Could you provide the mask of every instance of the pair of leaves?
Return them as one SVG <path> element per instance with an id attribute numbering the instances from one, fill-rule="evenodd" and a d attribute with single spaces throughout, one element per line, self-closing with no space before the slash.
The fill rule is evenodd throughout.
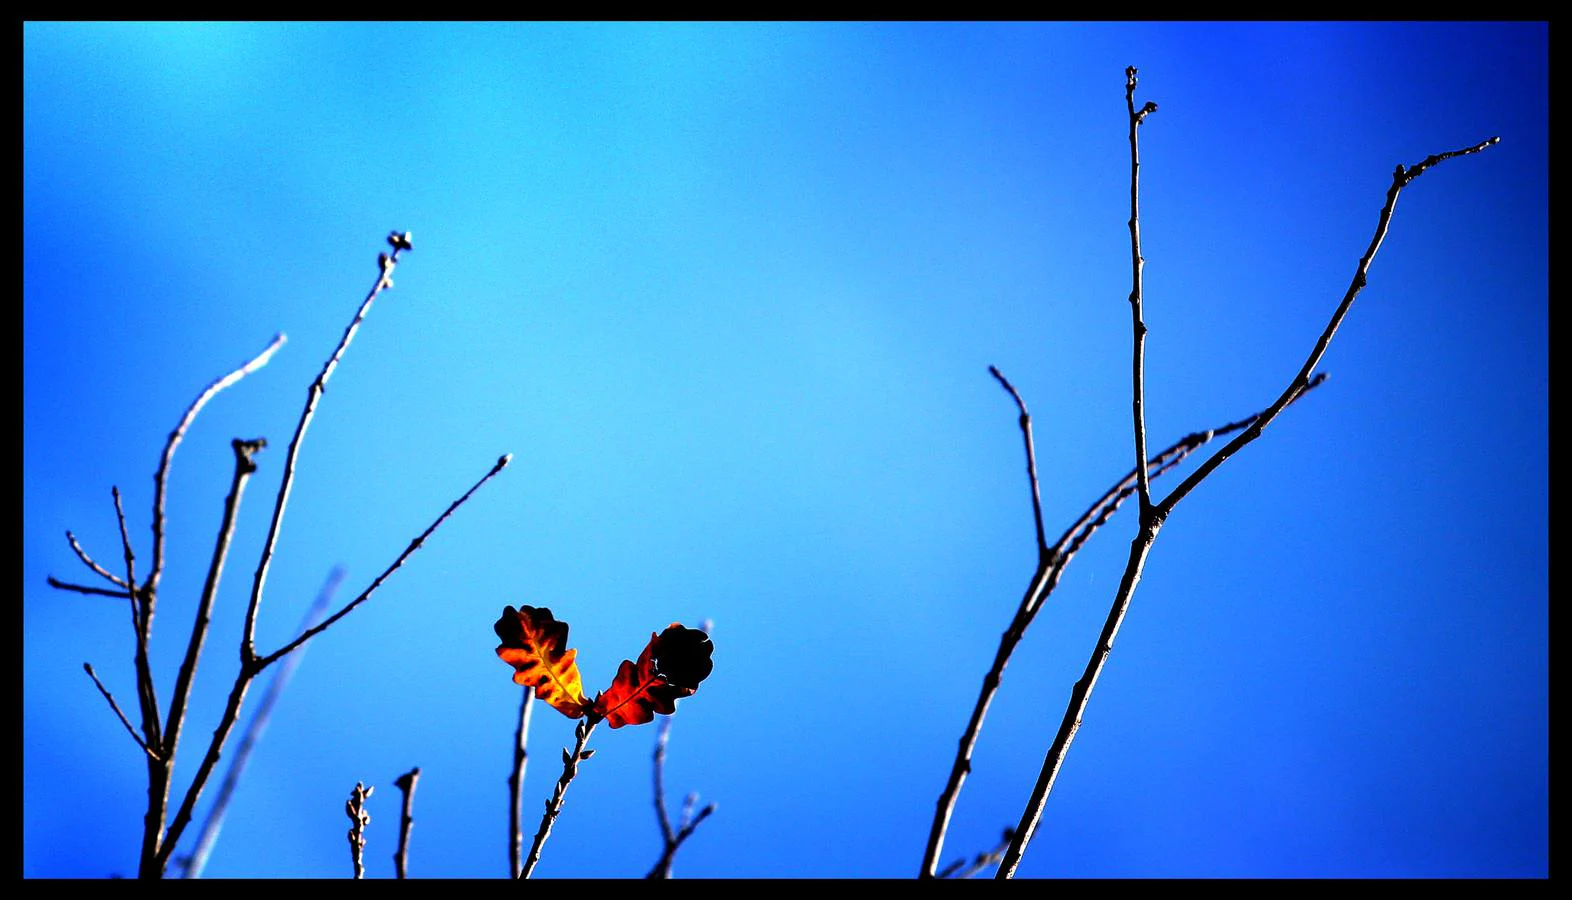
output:
<path id="1" fill-rule="evenodd" d="M 549 609 L 522 606 L 518 609 L 508 606 L 494 628 L 503 643 L 495 649 L 500 659 L 514 667 L 514 682 L 534 688 L 536 696 L 572 719 L 590 715 L 604 720 L 613 728 L 650 722 L 656 713 L 669 715 L 675 711 L 675 700 L 695 694 L 700 682 L 713 670 L 713 646 L 705 632 L 674 623 L 659 634 L 654 633 L 636 663 L 624 659 L 611 686 L 591 700 L 586 697 L 575 659 L 577 650 L 567 648 L 568 624 L 555 620 Z"/>

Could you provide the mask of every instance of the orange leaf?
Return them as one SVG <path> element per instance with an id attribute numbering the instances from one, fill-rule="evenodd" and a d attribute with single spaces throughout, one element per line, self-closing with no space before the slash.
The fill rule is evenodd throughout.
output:
<path id="1" fill-rule="evenodd" d="M 500 659 L 516 668 L 513 679 L 518 684 L 533 687 L 537 698 L 546 702 L 571 718 L 578 718 L 589 712 L 590 704 L 584 694 L 580 673 L 575 662 L 576 650 L 566 648 L 569 625 L 554 619 L 549 609 L 526 606 L 516 609 L 509 605 L 493 628 L 503 643 L 495 649 Z"/>
<path id="2" fill-rule="evenodd" d="M 705 632 L 674 623 L 659 635 L 654 634 L 636 662 L 624 660 L 611 687 L 597 696 L 593 706 L 594 713 L 605 719 L 612 728 L 652 721 L 656 713 L 669 715 L 675 711 L 675 700 L 694 694 L 701 681 L 711 673 L 713 646 Z"/>

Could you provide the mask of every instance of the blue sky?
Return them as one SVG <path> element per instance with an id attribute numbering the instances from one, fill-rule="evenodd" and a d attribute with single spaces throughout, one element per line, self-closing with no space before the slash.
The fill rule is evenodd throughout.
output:
<path id="1" fill-rule="evenodd" d="M 285 642 L 333 565 L 356 594 L 504 451 L 514 459 L 370 600 L 311 644 L 237 795 L 207 875 L 348 877 L 343 801 L 358 780 L 374 785 L 367 875 L 391 877 L 401 772 L 421 766 L 410 874 L 483 878 L 506 874 L 507 774 L 519 697 L 490 627 L 506 604 L 546 606 L 565 622 L 592 692 L 666 623 L 714 619 L 715 672 L 675 715 L 666 776 L 674 804 L 690 789 L 719 807 L 676 857 L 677 877 L 909 877 L 917 872 L 932 812 L 972 702 L 1036 560 L 1015 409 L 986 371 L 998 364 L 1032 406 L 1047 528 L 1055 535 L 1130 465 L 1128 171 L 1123 70 L 1141 68 L 1139 98 L 1161 106 L 1141 130 L 1149 432 L 1154 447 L 1260 409 L 1283 389 L 1334 309 L 1373 230 L 1394 165 L 1501 135 L 1499 147 L 1434 169 L 1405 190 L 1369 283 L 1321 366 L 1331 378 L 1180 505 L 1160 537 L 1020 876 L 1543 876 L 1548 875 L 1548 32 L 1544 23 L 1334 24 L 156 24 L 26 23 L 23 32 L 23 874 L 40 877 L 134 874 L 146 783 L 138 752 L 80 668 L 90 661 L 124 706 L 133 698 L 129 617 L 117 601 L 51 591 L 46 576 L 88 582 L 63 533 L 106 562 L 120 556 L 109 487 L 119 485 L 144 571 L 155 469 L 164 439 L 199 389 L 285 332 L 290 340 L 268 366 L 216 398 L 196 421 L 171 468 L 168 564 L 152 643 L 157 683 L 167 699 L 228 485 L 232 437 L 270 439 L 243 507 L 176 773 L 183 792 L 233 678 L 240 621 L 288 443 L 307 389 L 364 296 L 389 229 L 411 230 L 415 245 L 345 356 L 307 433 L 257 632 L 264 651 Z M 1017 819 L 1118 583 L 1135 517 L 1126 509 L 1077 557 L 1007 669 L 949 832 L 945 860 L 984 849 Z M 598 730 L 535 877 L 641 877 L 658 858 L 647 726 Z M 525 815 L 549 795 L 573 722 L 540 704 L 531 729 Z"/>

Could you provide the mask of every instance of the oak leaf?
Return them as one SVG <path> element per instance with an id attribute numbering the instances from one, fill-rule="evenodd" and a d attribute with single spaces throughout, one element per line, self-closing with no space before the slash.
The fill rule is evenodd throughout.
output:
<path id="1" fill-rule="evenodd" d="M 549 609 L 526 606 L 516 609 L 508 605 L 493 628 L 502 642 L 495 650 L 500 659 L 516 668 L 513 679 L 516 683 L 534 688 L 535 696 L 571 718 L 580 718 L 590 711 L 591 704 L 585 696 L 580 674 L 575 661 L 576 650 L 566 648 L 569 625 L 554 619 Z"/>
<path id="2" fill-rule="evenodd" d="M 699 684 L 713 669 L 713 646 L 705 632 L 674 623 L 659 634 L 653 634 L 636 663 L 624 660 L 611 687 L 597 696 L 591 709 L 613 728 L 652 721 L 656 713 L 669 715 L 675 711 L 675 700 L 695 694 Z"/>

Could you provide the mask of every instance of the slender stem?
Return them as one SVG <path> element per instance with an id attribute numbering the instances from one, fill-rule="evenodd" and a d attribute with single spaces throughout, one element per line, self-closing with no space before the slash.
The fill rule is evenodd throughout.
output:
<path id="1" fill-rule="evenodd" d="M 144 736 L 149 746 L 158 747 L 160 742 L 157 701 L 148 658 L 148 642 L 151 624 L 150 611 L 146 604 L 146 592 L 138 589 L 135 574 L 135 555 L 129 538 L 119 487 L 111 487 L 122 544 L 127 575 L 126 582 L 130 598 L 130 608 L 136 643 L 134 662 L 137 679 L 137 691 L 143 719 L 142 726 Z"/>
<path id="2" fill-rule="evenodd" d="M 510 797 L 509 835 L 508 840 L 510 877 L 517 878 L 522 868 L 523 841 L 522 824 L 523 813 L 522 802 L 522 788 L 528 759 L 527 738 L 532 713 L 534 696 L 532 688 L 524 687 L 518 724 L 514 742 L 513 764 L 509 779 Z"/>
<path id="3" fill-rule="evenodd" d="M 97 574 L 120 587 L 129 589 L 125 581 L 102 567 L 89 557 L 80 545 L 72 532 L 67 529 L 66 536 L 71 547 L 81 561 Z"/>
<path id="4" fill-rule="evenodd" d="M 101 682 L 90 664 L 84 662 L 83 667 L 132 738 L 150 758 L 157 759 L 159 754 L 145 743 L 142 737 L 137 734 L 133 726 L 105 686 Z"/>
<path id="5" fill-rule="evenodd" d="M 1142 314 L 1142 291 L 1144 260 L 1142 255 L 1139 220 L 1139 171 L 1138 128 L 1146 116 L 1155 111 L 1156 105 L 1148 101 L 1138 113 L 1134 105 L 1137 69 L 1132 66 L 1127 68 L 1126 98 L 1129 122 L 1129 137 L 1131 160 L 1129 232 L 1131 236 L 1132 288 L 1129 299 L 1131 305 L 1133 342 L 1132 364 L 1133 396 L 1132 405 L 1137 481 L 1143 520 L 1149 515 L 1151 505 L 1144 417 L 1144 342 L 1147 331 Z"/>
<path id="6" fill-rule="evenodd" d="M 55 589 L 70 591 L 88 595 L 113 597 L 119 599 L 126 599 L 132 596 L 128 590 L 111 590 L 61 581 L 49 575 L 46 582 Z"/>
<path id="7" fill-rule="evenodd" d="M 1369 269 L 1386 236 L 1399 194 L 1409 184 L 1430 168 L 1448 159 L 1480 152 L 1499 142 L 1500 137 L 1492 137 L 1474 145 L 1445 153 L 1432 155 L 1411 168 L 1397 165 L 1374 234 L 1358 264 L 1345 295 L 1299 370 L 1276 401 L 1240 434 L 1205 461 L 1161 502 L 1161 514 L 1166 515 L 1206 477 L 1241 448 L 1256 439 L 1281 411 L 1308 387 L 1311 373 L 1319 363 L 1357 296 L 1367 284 Z"/>
<path id="8" fill-rule="evenodd" d="M 169 710 L 164 743 L 164 757 L 173 765 L 183 722 L 190 688 L 204 643 L 223 568 L 232 538 L 239 504 L 246 485 L 257 467 L 252 456 L 266 446 L 261 438 L 251 441 L 233 440 L 232 445 L 235 465 L 230 491 L 226 499 L 219 530 L 184 659 L 179 670 Z"/>
<path id="9" fill-rule="evenodd" d="M 169 436 L 155 476 L 155 493 L 152 522 L 153 544 L 153 562 L 147 585 L 150 595 L 156 591 L 164 566 L 165 506 L 169 467 L 176 449 L 197 414 L 213 396 L 268 363 L 273 355 L 286 341 L 285 335 L 279 332 L 262 352 L 239 367 L 216 379 L 200 392 Z"/>
<path id="10" fill-rule="evenodd" d="M 990 366 L 989 371 L 1011 395 L 1020 412 L 1020 427 L 1023 437 L 1032 502 L 1036 539 L 1040 555 L 1047 554 L 1049 550 L 1044 533 L 1039 482 L 1037 472 L 1031 418 L 1024 401 L 1015 387 L 995 366 Z"/>
<path id="11" fill-rule="evenodd" d="M 324 621 L 300 634 L 293 640 L 275 652 L 256 659 L 259 668 L 264 668 L 288 654 L 334 624 L 371 596 L 382 583 L 404 564 L 409 557 L 420 548 L 442 523 L 488 481 L 505 468 L 511 462 L 511 454 L 506 454 L 499 458 L 492 468 L 460 497 L 451 503 L 443 513 L 424 531 L 410 543 L 395 561 L 376 578 L 368 588 L 353 600 Z"/>
<path id="12" fill-rule="evenodd" d="M 392 285 L 391 276 L 401 251 L 408 248 L 408 234 L 389 236 L 393 253 L 380 255 L 378 277 L 346 329 L 339 343 L 316 378 L 309 387 L 307 399 L 285 457 L 282 476 L 269 528 L 255 573 L 251 595 L 245 618 L 241 650 L 243 664 L 253 660 L 255 623 L 272 556 L 291 489 L 300 446 L 326 384 L 377 296 Z"/>
<path id="13" fill-rule="evenodd" d="M 329 619 L 320 624 L 306 629 L 295 639 L 279 650 L 264 657 L 243 651 L 240 670 L 205 756 L 169 829 L 168 836 L 160 852 L 160 864 L 166 863 L 172 850 L 191 818 L 195 804 L 220 757 L 225 741 L 237 718 L 251 681 L 266 668 L 300 647 L 310 638 L 321 632 L 370 596 L 380 584 L 408 558 L 455 510 L 510 461 L 512 455 L 504 455 L 493 468 L 461 497 L 449 506 L 360 596 Z"/>
<path id="14" fill-rule="evenodd" d="M 285 659 L 269 685 L 244 731 L 198 836 L 195 848 L 185 864 L 183 878 L 200 878 L 223 826 L 229 804 L 254 750 L 261 737 L 282 694 L 306 655 L 303 650 Z M 344 577 L 344 569 L 336 566 L 329 574 L 296 630 L 300 633 L 320 621 Z"/>
<path id="15" fill-rule="evenodd" d="M 577 740 L 573 752 L 563 751 L 564 770 L 556 785 L 553 795 L 546 803 L 545 812 L 533 841 L 531 849 L 517 877 L 528 880 L 539 860 L 542 847 L 549 835 L 562 806 L 567 787 L 576 775 L 580 762 L 588 759 L 594 752 L 586 749 L 588 738 L 601 719 L 592 713 L 579 722 L 575 730 Z"/>
<path id="16" fill-rule="evenodd" d="M 401 879 L 407 878 L 408 842 L 413 823 L 412 810 L 414 793 L 420 774 L 419 766 L 415 768 L 401 776 L 394 782 L 402 792 L 402 806 L 398 848 L 394 855 L 396 878 Z"/>
<path id="17" fill-rule="evenodd" d="M 663 778 L 666 750 L 672 719 L 666 718 L 661 721 L 656 740 L 653 755 L 653 772 L 654 802 L 658 823 L 665 846 L 669 848 L 674 839 L 674 831 L 666 808 Z"/>
<path id="18" fill-rule="evenodd" d="M 977 854 L 970 865 L 966 865 L 964 858 L 955 861 L 938 873 L 937 878 L 970 878 L 978 874 L 988 866 L 997 863 L 1003 856 L 1013 836 L 1013 829 L 1006 828 L 999 843 L 989 850 Z"/>

